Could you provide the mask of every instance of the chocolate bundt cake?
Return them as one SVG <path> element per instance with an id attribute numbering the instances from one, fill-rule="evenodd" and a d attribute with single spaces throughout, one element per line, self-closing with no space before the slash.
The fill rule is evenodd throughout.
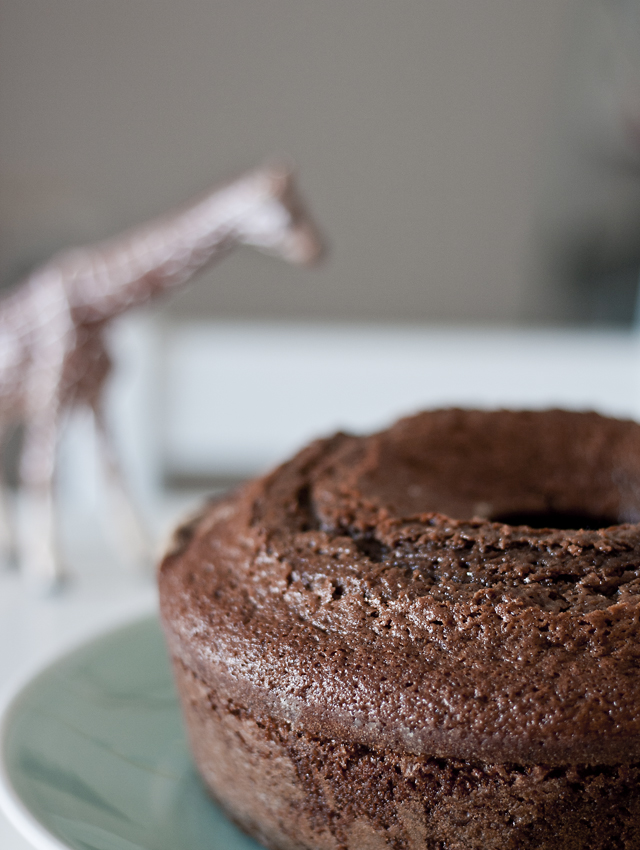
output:
<path id="1" fill-rule="evenodd" d="M 386 431 L 363 438 L 342 434 L 312 444 L 274 472 L 209 505 L 199 518 L 180 530 L 159 571 L 162 616 L 195 759 L 209 790 L 239 825 L 273 850 L 428 850 L 619 850 L 640 847 L 640 525 L 640 425 L 587 413 L 442 410 L 405 418 Z"/>

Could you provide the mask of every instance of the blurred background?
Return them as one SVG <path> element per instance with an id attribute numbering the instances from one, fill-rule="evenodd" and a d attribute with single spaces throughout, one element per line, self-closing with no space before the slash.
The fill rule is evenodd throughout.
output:
<path id="1" fill-rule="evenodd" d="M 571 333 L 627 334 L 635 327 L 640 248 L 640 5 L 636 0 L 431 0 L 294 2 L 290 0 L 108 0 L 0 0 L 0 285 L 8 288 L 58 248 L 108 237 L 254 165 L 273 158 L 296 163 L 303 191 L 331 246 L 328 262 L 313 271 L 295 269 L 248 251 L 240 252 L 134 321 L 115 344 L 141 388 L 120 395 L 154 411 L 149 422 L 129 412 L 129 429 L 148 434 L 130 452 L 132 466 L 150 452 L 163 480 L 178 483 L 239 477 L 274 462 L 311 435 L 338 426 L 367 428 L 419 406 L 442 402 L 513 403 L 512 397 L 474 394 L 446 371 L 458 355 L 461 374 L 482 355 L 500 327 L 507 353 L 516 351 L 528 332 L 535 373 L 540 376 L 538 328 L 556 329 L 561 347 Z M 567 400 L 565 385 L 554 395 L 518 398 L 520 404 Z M 445 394 L 420 377 L 435 361 Z M 464 332 L 470 326 L 492 328 L 482 337 Z M 410 327 L 417 348 L 402 347 Z M 587 394 L 574 404 L 597 404 Z M 516 387 L 517 374 L 501 385 Z"/>
<path id="2" fill-rule="evenodd" d="M 322 3 L 240 0 L 109 0 L 108 4 L 74 0 L 0 0 L 0 279 L 5 286 L 61 245 L 100 238 L 156 214 L 214 183 L 273 156 L 291 158 L 300 170 L 303 187 L 331 241 L 331 262 L 310 276 L 249 254 L 236 257 L 166 305 L 167 314 L 176 319 L 196 317 L 404 322 L 603 323 L 624 325 L 633 322 L 640 255 L 640 13 L 634 0 L 477 0 L 399 0 L 392 4 L 366 0 L 326 0 Z"/>

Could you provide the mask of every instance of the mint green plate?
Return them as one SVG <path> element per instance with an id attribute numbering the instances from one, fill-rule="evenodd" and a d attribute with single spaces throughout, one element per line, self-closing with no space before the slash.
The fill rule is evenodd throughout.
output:
<path id="1" fill-rule="evenodd" d="M 117 630 L 79 648 L 38 675 L 9 705 L 2 724 L 0 800 L 10 819 L 41 850 L 68 848 L 75 850 L 259 850 L 259 846 L 233 826 L 207 796 L 191 764 L 158 620 L 149 618 Z"/>

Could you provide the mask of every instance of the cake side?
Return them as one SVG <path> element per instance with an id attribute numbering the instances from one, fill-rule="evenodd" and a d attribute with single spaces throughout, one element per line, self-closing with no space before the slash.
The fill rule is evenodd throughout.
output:
<path id="1" fill-rule="evenodd" d="M 315 736 L 212 689 L 178 661 L 175 671 L 191 742 L 198 768 L 212 795 L 240 827 L 272 850 L 381 850 L 385 848 L 456 850 L 606 850 L 640 847 L 640 764 L 603 767 L 497 764 L 437 758 L 388 749 L 377 749 L 321 735 Z"/>

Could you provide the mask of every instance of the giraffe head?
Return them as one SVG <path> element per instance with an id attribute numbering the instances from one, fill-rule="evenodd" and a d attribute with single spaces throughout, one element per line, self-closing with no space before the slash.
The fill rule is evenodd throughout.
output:
<path id="1" fill-rule="evenodd" d="M 318 260 L 323 249 L 319 232 L 304 207 L 297 193 L 291 171 L 284 167 L 270 166 L 255 172 L 247 178 L 242 195 L 242 214 L 235 217 L 233 232 L 238 241 L 296 264 L 310 264 Z"/>

